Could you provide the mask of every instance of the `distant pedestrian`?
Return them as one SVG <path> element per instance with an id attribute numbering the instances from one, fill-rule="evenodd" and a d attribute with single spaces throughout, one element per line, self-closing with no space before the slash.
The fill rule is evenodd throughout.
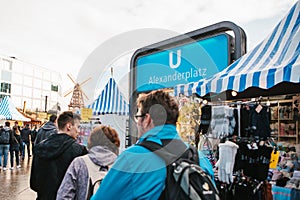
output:
<path id="1" fill-rule="evenodd" d="M 19 153 L 21 157 L 23 150 L 23 142 L 21 137 L 21 141 L 19 147 Z M 15 121 L 14 124 L 13 128 L 16 127 L 19 131 L 19 133 L 21 133 L 21 129 L 18 123 L 18 121 Z"/>
<path id="2" fill-rule="evenodd" d="M 22 158 L 24 161 L 25 155 L 25 144 L 27 148 L 27 154 L 29 159 L 31 157 L 30 144 L 30 137 L 31 131 L 29 127 L 29 124 L 27 124 L 24 126 L 26 127 L 21 130 L 21 136 L 23 143 L 22 154 Z"/>
<path id="3" fill-rule="evenodd" d="M 57 122 L 59 131 L 58 134 L 53 134 L 46 139 L 36 145 L 32 163 L 30 181 L 30 188 L 36 192 L 37 192 L 37 199 L 56 200 L 57 191 L 70 164 L 74 158 L 88 153 L 86 148 L 76 142 L 76 138 L 78 137 L 80 125 L 80 116 L 75 114 L 70 111 L 66 111 L 59 115 Z"/>
<path id="4" fill-rule="evenodd" d="M 38 130 L 37 129 L 37 125 L 34 125 L 32 130 L 31 131 L 31 136 L 30 140 L 31 138 L 32 152 L 34 148 L 34 144 Z"/>
<path id="5" fill-rule="evenodd" d="M 0 167 L 2 166 L 3 171 L 6 171 L 7 169 L 7 165 L 8 153 L 10 145 L 10 142 L 12 138 L 12 131 L 10 127 L 10 122 L 6 121 L 5 124 L 5 126 L 0 131 Z M 2 156 L 3 158 L 3 164 L 2 161 Z"/>
<path id="6" fill-rule="evenodd" d="M 10 169 L 13 170 L 14 168 L 14 158 L 15 156 L 16 163 L 16 167 L 19 168 L 21 167 L 20 162 L 20 158 L 19 153 L 21 142 L 22 142 L 19 129 L 15 126 L 13 126 L 12 135 L 12 140 L 10 142 L 10 161 L 11 165 Z"/>
<path id="7" fill-rule="evenodd" d="M 20 133 L 21 130 L 20 127 L 17 120 L 16 122 L 15 120 L 14 125 L 14 127 L 17 127 Z"/>
<path id="8" fill-rule="evenodd" d="M 46 123 L 38 130 L 36 138 L 34 143 L 35 145 L 39 143 L 43 140 L 47 139 L 50 135 L 55 134 L 57 134 L 57 126 L 56 122 L 57 118 L 57 115 L 53 114 L 54 115 L 51 115 L 48 122 Z"/>

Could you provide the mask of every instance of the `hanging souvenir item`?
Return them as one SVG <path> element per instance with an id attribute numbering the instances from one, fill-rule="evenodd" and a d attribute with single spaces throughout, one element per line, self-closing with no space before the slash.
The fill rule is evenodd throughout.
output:
<path id="1" fill-rule="evenodd" d="M 279 151 L 278 151 L 275 149 L 274 149 L 271 154 L 270 162 L 269 167 L 271 169 L 276 169 L 279 159 Z"/>

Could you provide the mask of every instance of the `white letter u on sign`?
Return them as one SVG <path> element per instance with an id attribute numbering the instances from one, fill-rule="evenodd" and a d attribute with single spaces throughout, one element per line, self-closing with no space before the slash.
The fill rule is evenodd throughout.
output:
<path id="1" fill-rule="evenodd" d="M 177 50 L 177 62 L 175 65 L 173 62 L 173 54 L 172 50 L 170 53 L 169 51 L 169 65 L 172 69 L 177 68 L 178 68 L 181 62 L 181 50 Z"/>

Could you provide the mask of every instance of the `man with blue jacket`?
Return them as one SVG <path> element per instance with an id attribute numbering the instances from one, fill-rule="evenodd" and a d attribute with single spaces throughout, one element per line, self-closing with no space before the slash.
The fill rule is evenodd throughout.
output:
<path id="1" fill-rule="evenodd" d="M 149 199 L 153 200 L 159 198 L 165 186 L 166 172 L 166 165 L 164 160 L 156 154 L 138 144 L 145 140 L 157 143 L 162 145 L 162 140 L 168 139 L 181 140 L 181 139 L 176 129 L 176 124 L 179 114 L 178 103 L 168 94 L 161 90 L 157 90 L 149 93 L 139 95 L 137 102 L 138 111 L 135 117 L 137 125 L 139 139 L 137 143 L 124 151 L 118 158 L 102 182 L 100 187 L 91 200 L 102 199 Z M 209 174 L 213 179 L 213 171 L 212 166 L 207 158 L 199 151 L 199 159 L 201 168 Z"/>

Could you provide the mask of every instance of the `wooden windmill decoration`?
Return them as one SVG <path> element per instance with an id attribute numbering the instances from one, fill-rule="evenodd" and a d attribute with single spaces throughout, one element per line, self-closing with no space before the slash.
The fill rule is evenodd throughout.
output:
<path id="1" fill-rule="evenodd" d="M 91 78 L 86 79 L 86 80 L 81 83 L 79 83 L 75 82 L 71 75 L 67 74 L 68 76 L 74 84 L 74 88 L 69 89 L 65 94 L 64 97 L 68 96 L 69 94 L 73 93 L 69 104 L 68 106 L 69 110 L 80 109 L 84 107 L 84 96 L 88 101 L 88 98 L 86 94 L 82 91 L 81 86 L 90 80 Z"/>

